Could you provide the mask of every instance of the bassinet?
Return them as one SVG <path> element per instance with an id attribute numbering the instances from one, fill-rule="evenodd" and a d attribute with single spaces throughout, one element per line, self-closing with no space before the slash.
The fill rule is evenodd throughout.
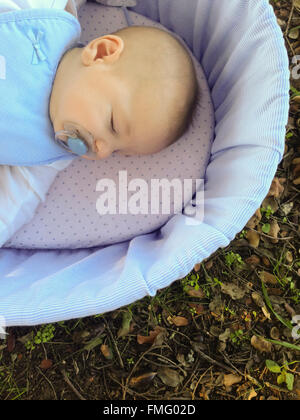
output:
<path id="1" fill-rule="evenodd" d="M 0 316 L 6 326 L 31 325 L 64 320 L 107 312 L 131 303 L 148 295 L 154 296 L 156 292 L 189 273 L 195 264 L 206 258 L 220 247 L 225 247 L 245 225 L 265 197 L 283 154 L 289 103 L 289 65 L 282 34 L 268 0 L 190 0 L 184 3 L 180 0 L 142 0 L 132 10 L 160 23 L 183 38 L 202 65 L 206 75 L 214 103 L 216 121 L 215 136 L 205 180 L 204 221 L 198 224 L 189 224 L 185 214 L 176 214 L 165 226 L 153 233 L 136 237 L 132 240 L 104 247 L 82 249 L 46 250 L 0 249 Z"/>

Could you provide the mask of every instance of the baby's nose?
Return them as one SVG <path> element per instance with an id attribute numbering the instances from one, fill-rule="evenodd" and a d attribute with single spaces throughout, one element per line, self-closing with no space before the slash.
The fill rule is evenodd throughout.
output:
<path id="1" fill-rule="evenodd" d="M 95 145 L 96 153 L 100 159 L 104 159 L 109 157 L 113 152 L 113 150 L 105 141 L 99 140 L 95 140 Z"/>

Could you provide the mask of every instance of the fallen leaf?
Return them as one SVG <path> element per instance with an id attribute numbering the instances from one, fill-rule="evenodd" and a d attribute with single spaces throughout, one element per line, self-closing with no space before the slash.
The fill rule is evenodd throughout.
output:
<path id="1" fill-rule="evenodd" d="M 293 255 L 291 251 L 287 251 L 285 257 L 285 261 L 286 259 L 287 263 L 291 264 L 293 261 Z"/>
<path id="2" fill-rule="evenodd" d="M 245 261 L 247 264 L 256 266 L 256 265 L 260 264 L 261 261 L 259 257 L 255 255 L 251 255 L 253 256 L 248 257 Z"/>
<path id="3" fill-rule="evenodd" d="M 242 379 L 242 377 L 234 374 L 227 374 L 229 375 L 224 375 L 224 385 L 226 388 L 230 388 L 233 385 L 240 383 Z"/>
<path id="4" fill-rule="evenodd" d="M 259 275 L 260 278 L 265 284 L 278 285 L 278 283 L 276 277 L 272 274 L 268 272 L 264 271 L 260 272 Z"/>
<path id="5" fill-rule="evenodd" d="M 273 180 L 268 194 L 267 197 L 271 197 L 280 198 L 280 197 L 284 191 L 284 188 L 281 183 L 279 179 L 280 178 L 275 177 Z"/>
<path id="6" fill-rule="evenodd" d="M 255 231 L 248 230 L 246 234 L 246 238 L 251 246 L 254 248 L 258 248 L 260 241 L 260 235 Z"/>
<path id="7" fill-rule="evenodd" d="M 197 289 L 189 285 L 188 285 L 184 287 L 184 290 L 189 296 L 194 297 L 201 298 L 205 298 L 205 294 L 201 288 Z"/>
<path id="8" fill-rule="evenodd" d="M 289 32 L 288 35 L 290 39 L 297 40 L 299 37 L 299 29 L 298 27 L 294 27 L 296 28 L 292 28 Z M 300 103 L 300 96 L 297 96 L 293 98 L 293 100 L 299 103 Z"/>
<path id="9" fill-rule="evenodd" d="M 261 295 L 257 292 L 253 292 L 251 296 L 253 301 L 257 304 L 256 305 L 260 307 L 261 308 L 263 308 L 265 305 L 264 301 Z"/>
<path id="10" fill-rule="evenodd" d="M 295 185 L 300 185 L 300 177 L 298 178 L 293 181 L 294 186 Z"/>
<path id="11" fill-rule="evenodd" d="M 228 284 L 222 283 L 221 285 L 221 289 L 223 293 L 228 294 L 233 300 L 237 300 L 242 299 L 245 295 L 246 291 L 242 289 L 233 283 L 226 283 Z"/>
<path id="12" fill-rule="evenodd" d="M 293 177 L 295 178 L 299 176 L 300 172 L 300 164 L 299 164 L 295 166 L 293 170 Z"/>
<path id="13" fill-rule="evenodd" d="M 192 303 L 187 304 L 195 311 L 197 315 L 201 315 L 205 313 L 206 311 L 204 306 L 200 304 Z"/>
<path id="14" fill-rule="evenodd" d="M 224 343 L 226 343 L 229 338 L 230 338 L 231 334 L 231 330 L 228 328 L 227 328 L 224 333 L 220 334 L 219 336 L 219 340 Z"/>
<path id="15" fill-rule="evenodd" d="M 269 320 L 271 320 L 271 315 L 267 309 L 265 305 L 263 308 L 262 306 L 262 311 L 265 317 Z"/>
<path id="16" fill-rule="evenodd" d="M 90 351 L 94 349 L 96 347 L 102 344 L 102 340 L 103 341 L 101 337 L 97 337 L 87 343 L 84 347 L 84 350 Z"/>
<path id="17" fill-rule="evenodd" d="M 293 165 L 297 165 L 300 164 L 300 158 L 296 158 L 294 159 L 293 159 L 292 163 Z"/>
<path id="18" fill-rule="evenodd" d="M 276 213 L 278 211 L 279 207 L 279 205 L 275 197 L 266 197 L 263 202 L 262 205 L 263 208 L 268 209 L 270 207 L 273 213 Z"/>
<path id="19" fill-rule="evenodd" d="M 260 222 L 262 218 L 262 216 L 260 208 L 259 208 L 251 218 L 248 222 L 246 226 L 247 227 L 251 229 L 255 229 L 256 227 Z"/>
<path id="20" fill-rule="evenodd" d="M 270 236 L 275 239 L 273 239 L 271 240 L 272 244 L 273 242 L 274 244 L 279 242 L 278 237 L 278 233 L 280 232 L 280 228 L 276 220 L 272 220 L 270 224 L 270 230 L 268 234 Z"/>
<path id="21" fill-rule="evenodd" d="M 132 315 L 130 311 L 127 311 L 123 313 L 122 326 L 117 335 L 118 338 L 126 336 L 130 331 L 130 327 L 132 319 Z"/>
<path id="22" fill-rule="evenodd" d="M 111 360 L 113 359 L 113 354 L 110 347 L 108 345 L 104 344 L 102 344 L 100 348 L 101 351 L 103 355 L 106 359 Z"/>
<path id="23" fill-rule="evenodd" d="M 248 399 L 248 401 L 250 401 L 258 395 L 255 391 L 253 387 L 252 387 L 249 394 Z"/>
<path id="24" fill-rule="evenodd" d="M 39 367 L 44 370 L 46 370 L 50 368 L 51 368 L 53 363 L 52 360 L 48 359 L 43 359 L 42 362 L 41 362 Z"/>
<path id="25" fill-rule="evenodd" d="M 197 263 L 196 265 L 195 263 L 194 270 L 195 272 L 199 272 L 201 267 L 201 263 Z"/>
<path id="26" fill-rule="evenodd" d="M 213 266 L 213 260 L 212 259 L 210 260 L 205 264 L 205 268 L 208 270 L 210 270 Z"/>
<path id="27" fill-rule="evenodd" d="M 156 326 L 154 330 L 149 332 L 149 336 L 145 336 L 137 335 L 137 340 L 138 344 L 153 344 L 159 345 L 157 339 L 159 338 L 163 340 L 164 336 L 166 335 L 166 331 L 164 328 L 157 326 Z"/>
<path id="28" fill-rule="evenodd" d="M 189 323 L 188 319 L 184 317 L 178 316 L 176 316 L 172 318 L 172 323 L 176 326 L 178 327 L 183 326 L 187 326 Z"/>
<path id="29" fill-rule="evenodd" d="M 253 336 L 251 339 L 251 345 L 257 350 L 261 352 L 271 353 L 272 349 L 272 344 L 261 337 Z"/>
<path id="30" fill-rule="evenodd" d="M 165 385 L 175 388 L 176 387 L 182 382 L 183 378 L 184 377 L 180 376 L 176 370 L 165 367 L 158 369 L 157 375 L 162 381 Z"/>
<path id="31" fill-rule="evenodd" d="M 139 376 L 131 378 L 130 382 L 130 386 L 136 386 L 145 385 L 151 382 L 157 374 L 157 372 L 148 372 L 150 373 L 145 373 Z"/>
<path id="32" fill-rule="evenodd" d="M 280 333 L 277 327 L 272 327 L 271 332 L 270 330 L 270 335 L 272 339 L 277 340 L 281 339 L 280 338 Z"/>
<path id="33" fill-rule="evenodd" d="M 286 217 L 292 210 L 294 206 L 294 203 L 293 202 L 289 202 L 289 203 L 282 204 L 281 206 L 281 210 Z"/>

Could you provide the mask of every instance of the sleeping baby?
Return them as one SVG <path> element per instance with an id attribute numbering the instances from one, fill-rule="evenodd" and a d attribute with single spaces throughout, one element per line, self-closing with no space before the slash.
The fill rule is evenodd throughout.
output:
<path id="1" fill-rule="evenodd" d="M 192 119 L 198 99 L 198 86 L 194 66 L 189 54 L 181 43 L 166 31 L 150 27 L 132 26 L 92 40 L 85 46 L 79 45 L 80 27 L 77 18 L 76 4 L 74 0 L 0 0 L 0 39 L 2 39 L 1 28 L 13 21 L 17 29 L 16 36 L 25 37 L 31 40 L 30 51 L 31 62 L 26 73 L 26 54 L 18 52 L 20 62 L 13 63 L 23 69 L 22 84 L 30 87 L 23 99 L 21 86 L 13 91 L 4 105 L 0 106 L 2 117 L 2 137 L 9 139 L 0 159 L 0 247 L 23 225 L 30 221 L 41 201 L 45 200 L 46 194 L 58 172 L 68 166 L 73 159 L 79 156 L 90 160 L 105 159 L 115 152 L 126 155 L 138 155 L 158 153 L 180 138 L 187 129 Z M 3 61 L 6 65 L 0 85 L 1 100 L 8 95 L 8 75 L 10 64 Z M 34 17 L 38 21 L 43 17 L 43 29 L 33 30 L 27 23 Z M 114 5 L 129 4 L 133 0 L 97 0 L 103 4 Z M 47 21 L 49 9 L 57 9 L 57 27 L 54 19 Z M 9 54 L 0 43 L 0 59 Z M 77 0 L 77 6 L 83 4 L 84 0 Z M 55 39 L 50 42 L 51 30 Z M 23 115 L 16 115 L 20 109 Z"/>

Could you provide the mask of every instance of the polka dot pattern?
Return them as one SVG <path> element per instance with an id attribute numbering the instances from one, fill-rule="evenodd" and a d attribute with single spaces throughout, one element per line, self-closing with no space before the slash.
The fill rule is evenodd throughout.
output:
<path id="1" fill-rule="evenodd" d="M 127 204 L 119 198 L 119 187 L 120 171 L 125 171 L 128 185 L 133 180 L 138 179 L 149 187 L 147 195 L 145 191 L 141 202 L 148 203 L 147 209 L 151 209 L 151 180 L 190 180 L 203 179 L 210 154 L 214 130 L 214 114 L 209 89 L 204 74 L 200 65 L 191 53 L 196 67 L 201 94 L 195 117 L 187 133 L 177 142 L 159 153 L 146 156 L 125 157 L 115 153 L 109 159 L 96 162 L 78 158 L 65 169 L 59 173 L 47 194 L 46 202 L 40 204 L 32 221 L 23 227 L 3 246 L 9 248 L 38 249 L 70 249 L 94 247 L 127 241 L 139 235 L 155 231 L 165 224 L 175 213 L 163 214 L 161 207 L 158 214 L 131 214 L 119 214 L 121 203 Z M 88 3 L 80 9 L 80 21 L 83 28 L 81 42 L 86 42 L 97 37 L 111 33 L 128 25 L 121 9 Z M 116 187 L 116 214 L 98 214 L 97 205 L 103 192 L 96 190 L 103 179 L 113 180 Z M 133 25 L 143 25 L 166 29 L 161 25 L 130 11 L 130 15 Z M 128 204 L 140 189 L 132 187 L 127 196 Z M 192 199 L 192 196 L 182 198 L 182 206 Z M 171 211 L 175 200 L 171 192 Z M 195 182 L 193 182 L 193 195 L 195 192 Z"/>

